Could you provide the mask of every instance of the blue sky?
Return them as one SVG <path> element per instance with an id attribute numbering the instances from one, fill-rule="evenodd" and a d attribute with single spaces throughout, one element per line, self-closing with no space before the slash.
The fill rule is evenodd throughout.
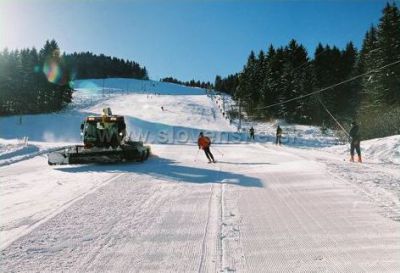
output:
<path id="1" fill-rule="evenodd" d="M 69 53 L 76 51 L 89 51 L 133 60 L 146 66 L 152 79 L 158 80 L 162 77 L 172 76 L 182 80 L 189 80 L 193 78 L 197 80 L 213 81 L 216 74 L 224 76 L 241 70 L 251 50 L 267 49 L 269 43 L 278 46 L 287 44 L 290 39 L 294 38 L 305 45 L 311 56 L 318 42 L 336 45 L 343 48 L 350 39 L 358 48 L 366 31 L 372 24 L 377 24 L 386 1 L 374 0 L 351 0 L 335 1 L 331 0 L 279 1 L 243 1 L 237 0 L 207 1 L 160 1 L 129 0 L 119 1 L 73 0 L 69 1 L 57 0 L 22 0 L 18 1 L 0 0 L 0 48 L 7 47 L 11 49 L 35 46 L 39 49 L 47 39 L 55 39 L 62 50 Z"/>

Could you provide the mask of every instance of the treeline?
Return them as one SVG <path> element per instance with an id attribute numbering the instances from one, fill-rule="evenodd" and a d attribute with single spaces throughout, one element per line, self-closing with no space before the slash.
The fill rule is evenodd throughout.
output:
<path id="1" fill-rule="evenodd" d="M 70 82 L 75 79 L 118 77 L 127 78 L 148 79 L 147 69 L 132 61 L 128 61 L 103 55 L 96 55 L 89 52 L 83 53 L 61 54 L 60 49 L 56 41 L 46 41 L 43 48 L 38 51 L 34 48 L 28 49 L 10 51 L 6 49 L 0 52 L 0 115 L 29 114 L 58 111 L 71 102 L 73 88 L 70 87 Z"/>
<path id="2" fill-rule="evenodd" d="M 220 77 L 222 76 L 217 75 L 215 79 L 214 86 L 215 90 L 221 91 L 229 94 L 233 95 L 238 87 L 239 83 L 239 73 L 235 73 L 237 74 L 229 75 L 225 78 Z M 254 55 L 254 52 L 251 54 Z"/>
<path id="3" fill-rule="evenodd" d="M 0 115 L 50 112 L 59 110 L 71 101 L 72 91 L 68 83 L 69 81 L 70 71 L 61 57 L 56 41 L 46 42 L 44 47 L 39 52 L 35 49 L 29 49 L 10 51 L 6 49 L 0 53 Z"/>
<path id="4" fill-rule="evenodd" d="M 344 124 L 348 124 L 353 120 L 358 120 L 362 125 L 364 138 L 378 137 L 400 133 L 400 64 L 395 62 L 400 60 L 400 15 L 399 8 L 394 4 L 387 4 L 383 10 L 383 14 L 377 26 L 373 26 L 366 32 L 361 50 L 357 50 L 350 41 L 344 50 L 333 46 L 318 44 L 312 60 L 309 56 L 304 46 L 292 39 L 287 46 L 275 48 L 272 44 L 265 53 L 262 49 L 257 55 L 252 51 L 242 72 L 223 79 L 218 75 L 215 80 L 215 90 L 223 91 L 231 94 L 243 107 L 248 114 L 262 119 L 279 118 L 292 122 L 307 124 L 335 126 L 335 121 L 329 116 L 328 111 Z M 305 96 L 300 99 L 289 101 L 300 96 Z M 330 87 L 323 92 L 317 91 Z M 345 80 L 346 83 L 335 86 Z"/>
<path id="5" fill-rule="evenodd" d="M 172 77 L 166 77 L 159 80 L 162 82 L 168 82 L 183 85 L 190 87 L 197 87 L 207 89 L 211 89 L 213 88 L 213 84 L 209 82 L 202 82 L 193 80 L 184 82 L 182 81 L 180 81 Z"/>
<path id="6" fill-rule="evenodd" d="M 72 72 L 75 79 L 93 79 L 113 77 L 126 78 L 131 78 L 148 80 L 148 73 L 146 67 L 141 67 L 138 63 L 114 57 L 106 56 L 102 54 L 96 55 L 90 52 L 80 53 L 76 53 L 63 55 L 65 62 Z"/>

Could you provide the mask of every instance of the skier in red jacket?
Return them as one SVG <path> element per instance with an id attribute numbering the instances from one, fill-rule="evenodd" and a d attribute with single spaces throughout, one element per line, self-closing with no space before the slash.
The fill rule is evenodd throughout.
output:
<path id="1" fill-rule="evenodd" d="M 214 159 L 213 155 L 210 150 L 211 141 L 209 137 L 205 136 L 204 135 L 201 131 L 198 139 L 198 143 L 199 149 L 205 150 L 204 151 L 209 161 L 209 163 L 215 163 L 215 159 Z"/>

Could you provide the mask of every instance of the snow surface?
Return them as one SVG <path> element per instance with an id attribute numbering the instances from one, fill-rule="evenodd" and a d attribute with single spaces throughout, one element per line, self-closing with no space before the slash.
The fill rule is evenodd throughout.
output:
<path id="1" fill-rule="evenodd" d="M 74 89 L 81 90 L 92 91 L 99 91 L 103 94 L 118 92 L 123 92 L 130 93 L 130 92 L 146 94 L 156 93 L 162 95 L 204 95 L 206 91 L 205 89 L 197 88 L 191 88 L 173 83 L 163 82 L 148 80 L 125 79 L 123 78 L 108 78 L 110 79 L 105 79 L 79 80 L 75 81 L 73 85 Z"/>
<path id="2" fill-rule="evenodd" d="M 399 136 L 362 142 L 365 163 L 348 163 L 348 149 L 344 146 L 321 148 L 335 144 L 334 135 L 311 137 L 320 129 L 313 127 L 286 125 L 296 129 L 301 145 L 296 140 L 280 147 L 272 144 L 276 124 L 256 124 L 257 141 L 248 141 L 245 133 L 235 134 L 236 128 L 222 114 L 220 102 L 200 89 L 193 89 L 165 83 L 118 79 L 106 79 L 103 84 L 103 80 L 77 81 L 73 104 L 64 111 L 53 114 L 23 116 L 21 125 L 17 116 L 0 117 L 0 267 L 2 272 L 400 272 L 400 172 L 398 166 Z M 148 136 L 147 142 L 151 143 L 153 155 L 147 162 L 137 164 L 48 166 L 45 153 L 55 148 L 80 142 L 79 127 L 81 121 L 88 113 L 99 113 L 104 106 L 111 107 L 114 113 L 126 116 L 129 130 Z M 210 148 L 219 163 L 208 165 L 203 152 L 198 150 L 195 141 L 199 130 L 204 130 L 215 139 L 225 134 Z M 170 134 L 164 142 L 158 138 L 163 130 Z M 29 137 L 27 144 L 22 141 L 23 137 Z"/>
<path id="3" fill-rule="evenodd" d="M 0 138 L 0 166 L 10 165 L 14 163 L 32 158 L 41 155 L 43 155 L 51 151 L 56 150 L 63 147 L 71 145 L 71 143 L 62 143 L 40 142 L 33 142 L 28 139 L 18 139 L 8 140 Z"/>
<path id="4" fill-rule="evenodd" d="M 369 162 L 381 163 L 385 163 L 400 164 L 400 135 L 396 135 L 394 136 L 388 137 L 369 140 L 361 142 L 362 154 Z M 339 146 L 327 148 L 325 151 L 337 153 L 335 154 L 348 155 L 349 153 L 349 145 L 339 145 Z"/>

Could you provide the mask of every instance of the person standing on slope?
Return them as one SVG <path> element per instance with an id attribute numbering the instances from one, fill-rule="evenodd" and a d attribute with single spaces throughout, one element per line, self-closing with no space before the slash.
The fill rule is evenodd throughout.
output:
<path id="1" fill-rule="evenodd" d="M 255 132 L 253 127 L 252 126 L 249 130 L 250 138 L 251 139 L 255 140 Z"/>
<path id="2" fill-rule="evenodd" d="M 279 145 L 277 144 L 281 145 L 282 130 L 280 126 L 278 125 L 276 133 L 276 145 Z"/>
<path id="3" fill-rule="evenodd" d="M 361 138 L 360 135 L 359 130 L 359 126 L 354 120 L 352 123 L 352 127 L 349 133 L 351 142 L 350 149 L 351 158 L 350 159 L 351 162 L 354 162 L 354 150 L 356 150 L 358 157 L 358 162 L 362 162 L 361 156 L 360 143 Z"/>
<path id="4" fill-rule="evenodd" d="M 198 143 L 199 149 L 205 150 L 204 151 L 209 161 L 209 163 L 215 163 L 215 161 L 213 155 L 210 150 L 211 141 L 209 137 L 205 136 L 204 136 L 203 132 L 200 132 L 198 140 Z"/>

